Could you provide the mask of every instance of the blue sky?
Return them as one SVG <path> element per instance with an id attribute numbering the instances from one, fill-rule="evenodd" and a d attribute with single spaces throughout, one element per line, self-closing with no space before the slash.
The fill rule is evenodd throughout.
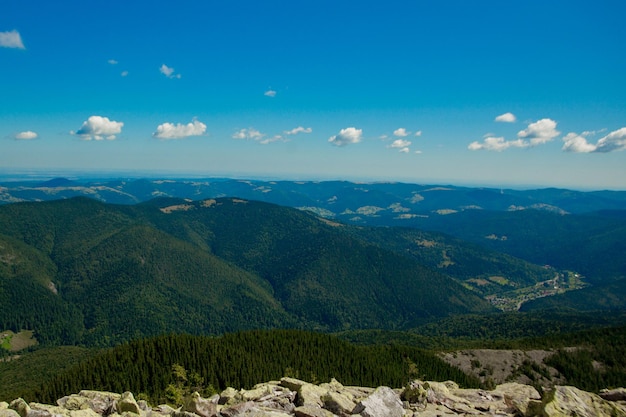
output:
<path id="1" fill-rule="evenodd" d="M 258 177 L 296 179 L 396 180 L 400 181 L 522 187 L 553 186 L 581 189 L 626 189 L 626 24 L 626 1 L 387 1 L 383 2 L 309 1 L 66 1 L 52 2 L 22 0 L 0 3 L 0 171 L 70 173 L 81 171 L 111 171 L 130 174 Z"/>

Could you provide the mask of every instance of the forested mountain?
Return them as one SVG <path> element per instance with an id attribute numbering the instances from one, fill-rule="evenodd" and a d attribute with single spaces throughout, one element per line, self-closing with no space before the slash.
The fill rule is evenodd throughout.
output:
<path id="1" fill-rule="evenodd" d="M 84 198 L 41 203 L 19 203 L 0 207 L 1 266 L 0 325 L 6 329 L 34 328 L 40 342 L 53 344 L 82 342 L 90 345 L 107 345 L 134 338 L 171 332 L 214 334 L 241 329 L 287 327 L 332 330 L 355 328 L 408 328 L 425 320 L 455 314 L 489 312 L 494 310 L 487 302 L 450 276 L 423 265 L 413 258 L 368 242 L 347 231 L 345 227 L 294 209 L 236 199 L 205 200 L 196 202 L 163 199 L 132 206 L 111 205 Z"/>
<path id="2" fill-rule="evenodd" d="M 77 392 L 84 388 L 117 392 L 132 391 L 148 397 L 155 403 L 164 403 L 167 399 L 168 387 L 177 383 L 176 376 L 184 375 L 184 385 L 192 390 L 197 390 L 208 396 L 217 390 L 233 387 L 249 389 L 261 380 L 275 380 L 285 376 L 297 377 L 311 382 L 328 381 L 333 377 L 347 385 L 380 385 L 401 386 L 412 378 L 419 377 L 440 380 L 454 380 L 466 387 L 478 387 L 479 381 L 446 363 L 433 353 L 417 348 L 398 346 L 361 346 L 352 344 L 330 335 L 292 330 L 238 332 L 217 337 L 181 335 L 168 335 L 132 341 L 96 354 L 91 353 L 83 360 L 50 378 L 39 380 L 38 386 L 16 386 L 10 393 L 0 387 L 0 401 L 21 396 L 30 401 L 54 401 L 70 392 Z M 173 375 L 173 366 L 178 375 Z"/>

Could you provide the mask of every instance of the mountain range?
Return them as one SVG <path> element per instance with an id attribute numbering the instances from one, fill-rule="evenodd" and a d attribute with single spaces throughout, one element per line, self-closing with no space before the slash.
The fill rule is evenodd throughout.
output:
<path id="1" fill-rule="evenodd" d="M 58 179 L 42 183 L 3 183 L 0 192 L 0 242 L 0 326 L 4 329 L 34 328 L 41 343 L 107 346 L 126 340 L 172 332 L 214 334 L 243 329 L 285 327 L 329 331 L 364 329 L 410 329 L 436 319 L 466 314 L 497 314 L 495 299 L 515 299 L 516 307 L 526 311 L 566 308 L 582 311 L 624 309 L 626 262 L 623 256 L 626 232 L 626 193 L 553 190 L 517 191 L 395 184 L 359 184 L 343 182 L 272 182 L 225 180 L 197 181 L 152 180 L 80 182 Z M 569 282 L 580 276 L 581 289 L 565 292 L 553 289 Z"/>

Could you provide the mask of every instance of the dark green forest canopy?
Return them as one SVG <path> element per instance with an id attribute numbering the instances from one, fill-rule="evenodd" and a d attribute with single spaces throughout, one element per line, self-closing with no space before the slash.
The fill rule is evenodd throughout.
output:
<path id="1" fill-rule="evenodd" d="M 128 391 L 145 394 L 154 401 L 163 400 L 166 387 L 172 382 L 171 368 L 175 363 L 198 375 L 204 380 L 204 386 L 219 390 L 229 387 L 249 389 L 259 382 L 279 379 L 287 374 L 312 382 L 326 382 L 334 378 L 347 385 L 403 387 L 412 378 L 419 377 L 434 380 L 454 380 L 465 387 L 478 387 L 478 380 L 445 363 L 433 353 L 412 347 L 387 345 L 357 346 L 329 335 L 292 330 L 273 330 L 241 332 L 217 337 L 174 335 L 139 340 L 123 344 L 84 361 L 46 382 L 35 391 L 21 393 L 26 399 L 44 402 L 54 401 L 64 395 L 84 389 L 94 389 L 118 392 Z"/>

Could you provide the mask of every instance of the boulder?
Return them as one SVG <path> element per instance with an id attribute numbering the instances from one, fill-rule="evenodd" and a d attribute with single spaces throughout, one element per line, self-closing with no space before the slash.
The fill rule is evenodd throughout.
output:
<path id="1" fill-rule="evenodd" d="M 325 409 L 333 412 L 333 413 L 341 415 L 350 414 L 354 409 L 357 405 L 347 396 L 342 393 L 333 391 L 330 391 L 321 397 Z"/>
<path id="2" fill-rule="evenodd" d="M 14 400 L 10 403 L 9 408 L 17 412 L 20 416 L 21 417 L 27 417 L 29 412 L 31 411 L 29 405 L 21 398 L 19 398 Z"/>
<path id="3" fill-rule="evenodd" d="M 620 404 L 604 400 L 598 395 L 583 391 L 577 388 L 569 386 L 555 386 L 554 389 L 546 394 L 543 400 L 543 417 L 550 417 L 587 416 L 599 416 L 626 417 L 626 408 Z"/>
<path id="4" fill-rule="evenodd" d="M 399 395 L 393 390 L 391 388 L 382 386 L 377 388 L 372 394 L 358 404 L 352 412 L 354 414 L 359 414 L 363 417 L 403 417 L 404 411 Z"/>
<path id="5" fill-rule="evenodd" d="M 529 414 L 529 405 L 531 409 L 535 408 L 533 401 L 540 401 L 541 397 L 538 391 L 534 387 L 517 383 L 507 383 L 498 385 L 494 391 L 503 395 L 506 405 L 515 412 L 519 412 L 523 417 Z"/>
<path id="6" fill-rule="evenodd" d="M 222 391 L 223 392 L 219 395 L 219 399 L 218 404 L 230 406 L 235 404 L 238 402 L 238 398 L 240 398 L 239 391 L 238 391 L 231 387 L 229 387 Z"/>
<path id="7" fill-rule="evenodd" d="M 101 417 L 101 414 L 96 413 L 95 411 L 89 408 L 85 409 L 79 410 L 70 410 L 69 412 L 69 416 L 72 417 Z"/>
<path id="8" fill-rule="evenodd" d="M 112 413 L 115 405 L 115 401 L 122 397 L 117 393 L 106 392 L 102 391 L 85 390 L 81 390 L 78 395 L 89 399 L 89 407 L 97 413 L 103 415 L 107 415 Z"/>
<path id="9" fill-rule="evenodd" d="M 123 414 L 124 412 L 128 412 L 136 414 L 141 414 L 141 409 L 135 399 L 132 393 L 127 391 L 122 394 L 120 398 L 116 402 L 116 409 L 119 414 Z"/>
<path id="10" fill-rule="evenodd" d="M 201 417 L 213 417 L 217 416 L 217 407 L 215 403 L 201 397 L 198 392 L 194 392 L 184 406 L 182 411 L 187 411 L 195 414 Z"/>
<path id="11" fill-rule="evenodd" d="M 20 415 L 15 410 L 7 408 L 0 408 L 0 417 L 20 417 Z"/>
<path id="12" fill-rule="evenodd" d="M 70 417 L 70 411 L 62 407 L 32 402 L 29 404 L 30 410 L 28 413 L 28 417 Z"/>
<path id="13" fill-rule="evenodd" d="M 57 405 L 64 408 L 68 410 L 79 410 L 83 409 L 90 408 L 90 399 L 86 397 L 75 394 L 71 394 L 73 395 L 65 396 L 57 400 Z"/>
<path id="14" fill-rule="evenodd" d="M 610 389 L 612 390 L 607 389 L 603 390 L 599 393 L 600 397 L 606 400 L 611 401 L 626 401 L 626 389 L 624 388 L 619 388 L 615 389 Z"/>
<path id="15" fill-rule="evenodd" d="M 325 409 L 316 406 L 308 405 L 306 406 L 296 407 L 293 414 L 297 417 L 334 417 L 335 415 L 331 412 Z"/>

